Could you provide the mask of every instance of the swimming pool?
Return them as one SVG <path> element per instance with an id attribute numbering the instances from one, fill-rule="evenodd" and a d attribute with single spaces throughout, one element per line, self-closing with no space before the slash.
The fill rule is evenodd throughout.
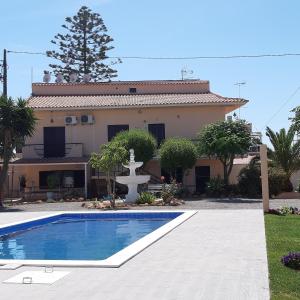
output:
<path id="1" fill-rule="evenodd" d="M 139 211 L 131 211 L 129 212 L 101 212 L 91 213 L 81 212 L 77 213 L 63 212 L 0 227 L 0 264 L 16 263 L 24 265 L 81 266 L 118 267 L 193 215 L 196 211 L 167 211 L 161 212 Z"/>

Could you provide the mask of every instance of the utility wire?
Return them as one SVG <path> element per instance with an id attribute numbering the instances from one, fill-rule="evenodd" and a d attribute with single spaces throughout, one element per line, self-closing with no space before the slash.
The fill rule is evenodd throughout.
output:
<path id="1" fill-rule="evenodd" d="M 277 116 L 290 100 L 292 100 L 293 97 L 297 94 L 300 89 L 300 84 L 294 91 L 284 102 L 279 108 L 267 121 L 265 125 L 266 128 L 270 122 Z M 263 128 L 262 130 L 264 130 Z"/>
<path id="2" fill-rule="evenodd" d="M 208 59 L 234 59 L 255 58 L 276 57 L 277 57 L 300 56 L 300 53 L 279 53 L 275 54 L 269 54 L 247 55 L 242 55 L 220 56 L 197 56 L 175 57 L 168 57 L 136 56 L 110 56 L 107 58 L 119 59 L 117 58 L 124 59 L 149 60 L 187 60 Z M 20 51 L 8 50 L 8 53 L 22 54 L 37 55 L 48 55 L 44 52 L 40 52 Z"/>

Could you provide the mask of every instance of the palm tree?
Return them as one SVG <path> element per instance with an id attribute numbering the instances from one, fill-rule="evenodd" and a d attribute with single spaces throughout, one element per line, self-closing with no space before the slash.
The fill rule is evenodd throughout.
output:
<path id="1" fill-rule="evenodd" d="M 300 169 L 300 141 L 294 142 L 295 130 L 292 125 L 287 132 L 283 127 L 279 132 L 275 132 L 268 127 L 266 130 L 266 134 L 269 138 L 274 150 L 269 149 L 269 154 L 276 167 L 280 168 L 285 173 L 286 177 L 286 191 L 292 191 L 293 188 L 290 179 L 291 175 L 296 171 Z"/>
<path id="2" fill-rule="evenodd" d="M 2 160 L 2 167 L 0 171 L 0 206 L 3 206 L 4 188 L 4 184 L 7 176 L 8 168 L 10 160 L 14 157 L 16 148 L 22 146 L 26 137 L 32 136 L 35 127 L 36 121 L 33 110 L 27 106 L 27 102 L 19 97 L 15 102 L 11 97 L 7 97 L 2 95 L 0 98 L 0 157 Z"/>

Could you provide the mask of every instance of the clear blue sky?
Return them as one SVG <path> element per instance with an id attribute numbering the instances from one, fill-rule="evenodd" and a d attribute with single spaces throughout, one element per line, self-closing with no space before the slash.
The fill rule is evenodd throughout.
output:
<path id="1" fill-rule="evenodd" d="M 45 51 L 53 48 L 50 41 L 56 33 L 61 32 L 65 17 L 74 15 L 81 5 L 86 5 L 101 14 L 110 34 L 114 39 L 115 49 L 108 54 L 112 56 L 213 56 L 273 53 L 300 52 L 300 2 L 296 0 L 285 1 L 273 0 L 231 0 L 227 1 L 219 0 L 204 1 L 200 0 L 153 0 L 149 1 L 135 0 L 59 0 L 46 1 L 28 0 L 12 0 L 1 3 L 0 49 L 6 48 L 10 50 L 25 51 Z M 117 66 L 119 80 L 170 79 L 180 79 L 180 70 L 185 67 L 194 71 L 194 78 L 209 79 L 212 91 L 227 96 L 238 96 L 238 88 L 233 84 L 242 80 L 248 83 L 241 88 L 241 96 L 250 100 L 249 104 L 241 110 L 241 117 L 253 122 L 255 130 L 264 130 L 266 125 L 276 129 L 289 126 L 290 109 L 300 104 L 300 91 L 289 99 L 300 83 L 300 57 L 221 60 L 151 61 L 124 60 L 122 64 Z M 15 97 L 20 96 L 27 97 L 31 91 L 31 67 L 33 70 L 33 81 L 41 81 L 44 69 L 48 69 L 49 60 L 45 57 L 15 54 L 9 54 L 9 94 Z M 287 99 L 289 102 L 277 113 Z"/>

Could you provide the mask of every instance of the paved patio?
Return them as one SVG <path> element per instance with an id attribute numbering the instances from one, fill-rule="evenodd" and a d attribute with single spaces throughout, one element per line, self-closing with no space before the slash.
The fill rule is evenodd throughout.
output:
<path id="1" fill-rule="evenodd" d="M 262 209 L 262 199 L 245 199 L 241 198 L 223 199 L 217 199 L 207 198 L 205 199 L 192 199 L 186 200 L 185 205 L 181 206 L 173 207 L 167 207 L 161 206 L 155 207 L 151 206 L 147 207 L 147 206 L 134 207 L 134 209 L 149 209 L 153 210 L 170 209 L 191 209 L 195 210 L 210 209 L 229 209 L 233 210 L 240 209 Z M 56 203 L 25 204 L 20 205 L 8 206 L 5 211 L 39 212 L 48 211 L 75 210 L 85 210 L 81 206 L 83 202 L 58 202 Z M 300 199 L 270 199 L 270 208 L 278 208 L 282 206 L 295 206 L 300 208 Z"/>
<path id="2" fill-rule="evenodd" d="M 264 299 L 269 299 L 268 276 L 264 226 L 263 212 L 259 209 L 227 210 L 201 210 L 190 219 L 122 266 L 118 269 L 104 268 L 61 268 L 61 270 L 70 270 L 70 274 L 52 285 L 34 285 L 6 284 L 0 283 L 1 294 L 0 298 L 4 300 L 9 299 L 70 299 L 74 300 L 91 299 L 127 300 L 138 299 L 186 300 L 201 299 L 231 299 L 251 299 L 255 300 Z M 50 212 L 3 212 L 1 214 L 0 224 L 7 223 L 43 215 Z M 24 267 L 13 271 L 0 270 L 0 282 L 26 270 L 38 270 L 42 268 Z"/>

